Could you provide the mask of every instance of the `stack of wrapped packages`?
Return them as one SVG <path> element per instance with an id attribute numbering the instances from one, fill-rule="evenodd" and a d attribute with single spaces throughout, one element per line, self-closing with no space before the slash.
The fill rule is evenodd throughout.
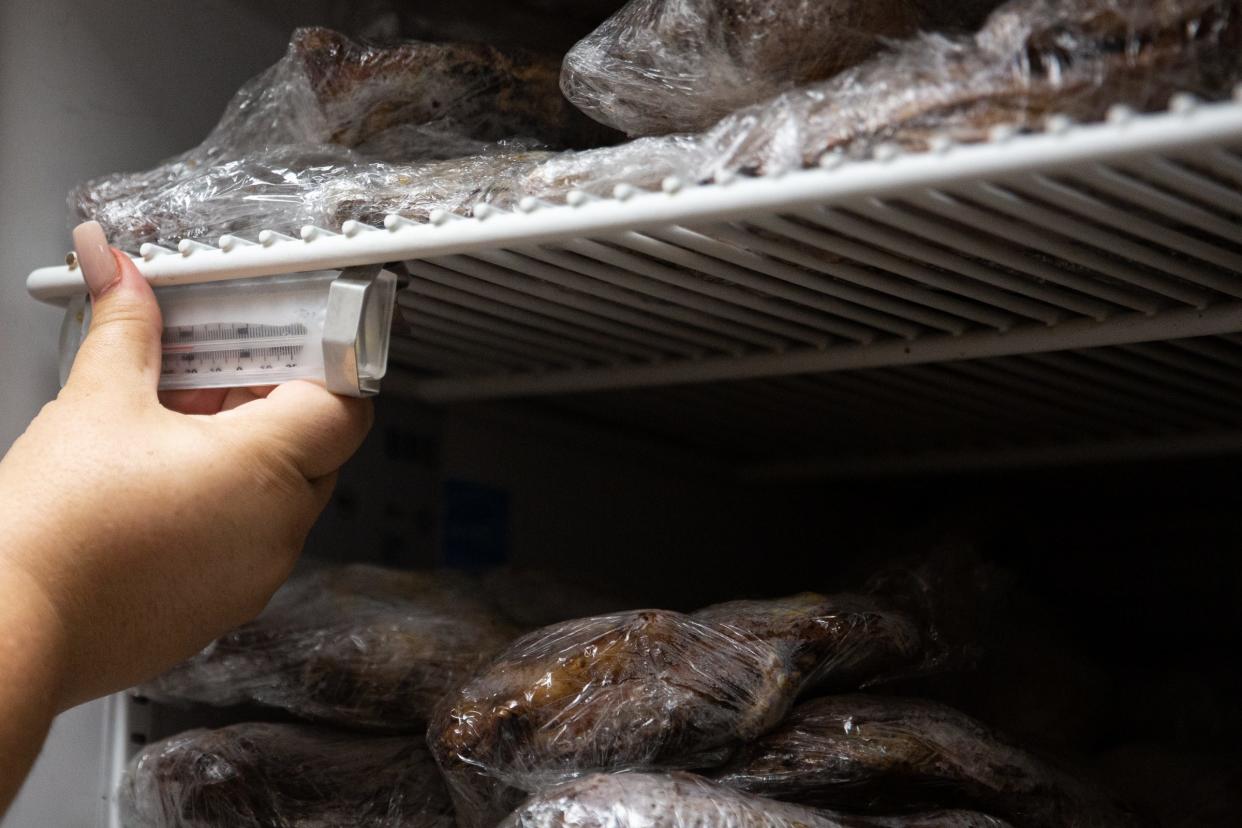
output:
<path id="1" fill-rule="evenodd" d="M 215 130 L 202 144 L 148 172 L 118 174 L 85 183 L 69 196 L 74 221 L 96 218 L 119 247 L 135 251 L 145 242 L 173 245 L 181 239 L 209 240 L 226 233 L 252 237 L 264 227 L 286 232 L 308 223 L 335 230 L 350 219 L 376 224 L 388 213 L 423 222 L 435 208 L 467 215 L 481 203 L 508 208 L 528 196 L 556 204 L 574 189 L 607 197 L 619 182 L 652 188 L 669 175 L 694 183 L 815 166 L 829 152 L 863 157 L 884 143 L 919 152 L 936 137 L 961 142 L 985 140 L 994 126 L 1038 132 L 1054 114 L 1085 121 L 1101 119 L 1114 104 L 1145 111 L 1163 108 L 1177 92 L 1221 100 L 1242 77 L 1242 0 L 764 0 L 632 0 L 562 56 L 547 57 L 507 46 L 411 41 L 385 45 L 357 43 L 326 29 L 296 31 L 284 58 L 237 93 Z"/>
<path id="2" fill-rule="evenodd" d="M 567 828 L 1033 828 L 1122 826 L 1140 824 L 1101 791 L 950 706 L 893 693 L 894 683 L 959 669 L 969 659 L 996 573 L 966 556 L 938 555 L 882 570 L 856 592 L 727 602 L 688 613 L 651 609 L 617 612 L 615 599 L 539 574 L 503 571 L 484 578 L 452 572 L 400 572 L 359 565 L 305 572 L 284 587 L 258 619 L 223 637 L 140 692 L 163 703 L 249 704 L 263 719 L 212 730 L 193 730 L 146 746 L 131 763 L 119 795 L 127 828 L 347 828 L 540 826 Z M 610 610 L 530 629 L 555 611 Z"/>

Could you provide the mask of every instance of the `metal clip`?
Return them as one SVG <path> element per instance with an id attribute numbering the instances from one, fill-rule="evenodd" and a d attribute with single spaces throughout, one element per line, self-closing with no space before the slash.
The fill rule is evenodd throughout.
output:
<path id="1" fill-rule="evenodd" d="M 351 396 L 370 396 L 378 393 L 381 380 L 386 373 L 392 314 L 394 310 L 397 278 L 378 264 L 345 269 L 330 285 L 323 335 L 323 351 L 326 388 L 335 393 Z"/>

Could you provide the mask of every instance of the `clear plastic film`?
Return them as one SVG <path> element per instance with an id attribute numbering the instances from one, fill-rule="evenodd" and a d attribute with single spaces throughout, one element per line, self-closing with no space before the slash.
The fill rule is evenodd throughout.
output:
<path id="1" fill-rule="evenodd" d="M 340 179 L 325 186 L 310 198 L 316 203 L 329 202 L 338 212 L 329 220 L 338 223 L 350 218 L 377 224 L 389 213 L 424 222 L 435 208 L 466 215 L 482 203 L 509 210 L 515 209 L 524 197 L 530 196 L 551 203 L 564 203 L 570 191 L 579 190 L 609 198 L 618 184 L 631 184 L 656 189 L 666 176 L 705 180 L 713 175 L 713 161 L 698 135 L 645 138 L 610 147 L 555 153 L 534 151 L 471 157 L 428 165 L 405 166 L 379 165 L 365 183 L 356 177 Z"/>
<path id="2" fill-rule="evenodd" d="M 437 73 L 424 73 L 414 56 L 442 46 L 404 46 L 405 60 L 361 60 L 367 71 L 329 72 L 330 84 L 305 68 L 299 34 L 285 60 L 243 89 L 216 131 L 202 146 L 148 174 L 116 176 L 85 185 L 71 198 L 76 218 L 96 217 L 119 246 L 132 250 L 146 240 L 173 244 L 181 238 L 207 239 L 226 232 L 247 236 L 267 227 L 288 232 L 307 222 L 336 230 L 349 218 L 376 224 L 388 212 L 424 221 L 435 208 L 466 215 L 480 203 L 512 208 L 526 195 L 558 204 L 574 189 L 609 197 L 618 182 L 654 189 L 668 175 L 690 182 L 708 182 L 730 174 L 769 174 L 815 165 L 830 151 L 863 157 L 885 142 L 919 152 L 938 137 L 963 142 L 983 141 L 997 125 L 1038 132 L 1053 114 L 1083 121 L 1099 120 L 1116 103 L 1142 111 L 1161 109 L 1177 91 L 1220 100 L 1242 76 L 1242 0 L 1009 0 L 973 34 L 924 34 L 902 42 L 824 81 L 801 86 L 728 115 L 706 131 L 644 138 L 626 144 L 554 153 L 556 147 L 608 144 L 579 130 L 562 110 L 531 105 L 501 109 L 513 117 L 432 117 L 416 103 L 436 99 L 419 91 L 437 88 Z M 483 102 L 496 102 L 495 90 L 479 93 Z"/>
<path id="3" fill-rule="evenodd" d="M 961 142 L 984 141 L 993 127 L 1002 125 L 1021 131 L 1039 131 L 1052 114 L 1084 121 L 1100 120 L 1112 105 L 1123 104 L 1142 111 L 1164 108 L 1173 94 L 1183 92 L 1209 99 L 1225 98 L 1242 75 L 1242 5 L 1236 0 L 1012 0 L 995 11 L 976 34 L 968 36 L 923 35 L 819 84 L 803 87 L 726 117 L 702 138 L 718 169 L 762 173 L 814 165 L 829 150 L 863 155 L 879 143 L 893 143 L 911 150 L 925 150 L 935 136 Z"/>
<path id="4" fill-rule="evenodd" d="M 907 613 L 897 611 L 888 603 L 870 596 L 845 594 L 832 596 L 806 593 L 769 601 L 735 601 L 711 606 L 692 614 L 695 621 L 720 628 L 745 638 L 756 638 L 777 649 L 786 672 L 786 681 L 796 693 L 812 689 L 852 689 L 899 674 L 921 670 L 940 656 L 926 649 L 928 628 Z"/>
<path id="5" fill-rule="evenodd" d="M 475 580 L 452 572 L 404 572 L 362 565 L 313 571 L 296 576 L 277 593 L 263 613 L 255 620 L 223 636 L 195 656 L 138 690 L 158 700 L 226 705 L 252 703 L 285 710 L 300 717 L 359 727 L 401 731 L 421 730 L 435 704 L 519 633 L 491 604 L 479 597 Z"/>
<path id="6" fill-rule="evenodd" d="M 917 669 L 924 659 L 917 622 L 869 597 L 850 595 L 827 597 L 808 593 L 781 600 L 731 602 L 689 615 L 663 610 L 644 610 L 587 618 L 546 627 L 517 640 L 439 706 L 428 731 L 429 743 L 450 785 L 462 827 L 491 825 L 516 805 L 523 795 L 591 771 L 706 768 L 721 765 L 737 745 L 765 733 L 779 722 L 802 691 L 814 686 L 852 686 Z"/>
<path id="7" fill-rule="evenodd" d="M 410 41 L 387 47 L 358 43 L 325 28 L 297 29 L 283 59 L 239 89 L 214 130 L 201 145 L 147 172 L 116 174 L 85 183 L 69 195 L 74 220 L 97 218 L 117 245 L 133 251 L 144 242 L 171 244 L 182 238 L 206 238 L 228 232 L 246 234 L 265 226 L 284 228 L 329 217 L 336 209 L 317 193 L 326 182 L 357 179 L 363 187 L 384 163 L 413 164 L 534 147 L 557 149 L 592 147 L 613 142 L 617 135 L 578 112 L 559 94 L 557 59 L 483 45 Z"/>
<path id="8" fill-rule="evenodd" d="M 839 814 L 747 795 L 715 784 L 690 773 L 650 774 L 592 774 L 531 797 L 503 821 L 498 828 L 1009 828 L 1006 822 L 980 813 L 961 811 L 945 811 L 907 815 L 867 817 Z"/>
<path id="9" fill-rule="evenodd" d="M 713 777 L 723 785 L 758 795 L 811 806 L 870 812 L 903 812 L 921 808 L 966 807 L 998 815 L 1028 828 L 1108 828 L 1140 824 L 1111 804 L 1099 791 L 1006 742 L 989 729 L 959 711 L 931 702 L 879 696 L 844 695 L 813 699 L 798 706 L 773 732 L 742 748 L 727 767 Z"/>
<path id="10" fill-rule="evenodd" d="M 677 613 L 653 610 L 595 617 L 552 626 L 518 640 L 442 705 L 428 731 L 428 740 L 454 795 L 462 828 L 492 825 L 531 791 L 540 790 L 583 772 L 658 767 L 690 768 L 720 764 L 735 741 L 759 735 L 778 722 L 787 707 L 787 670 L 777 650 L 756 638 L 737 635 Z"/>
<path id="11" fill-rule="evenodd" d="M 731 112 L 800 85 L 828 78 L 876 53 L 886 38 L 905 38 L 917 32 L 921 20 L 917 0 L 633 0 L 567 52 L 560 83 L 569 100 L 597 120 L 635 136 L 702 130 Z"/>
<path id="12" fill-rule="evenodd" d="M 131 762 L 118 791 L 124 828 L 376 828 L 452 828 L 452 807 L 434 764 L 420 739 L 361 735 L 304 725 L 246 723 L 215 730 L 192 730 L 145 747 Z"/>
<path id="13" fill-rule="evenodd" d="M 829 152 L 864 157 L 880 144 L 894 144 L 911 151 L 925 151 L 935 137 L 965 143 L 985 141 L 997 125 L 1035 133 L 1055 114 L 1083 122 L 1100 121 L 1114 104 L 1142 111 L 1161 110 L 1179 91 L 1210 100 L 1225 99 L 1242 76 L 1242 2 L 1234 0 L 1011 0 L 995 10 L 976 33 L 962 34 L 927 33 L 905 41 L 825 81 L 802 86 L 730 114 L 702 133 L 642 139 L 645 151 L 659 161 L 649 172 L 639 170 L 632 183 L 653 188 L 667 174 L 702 183 L 732 174 L 773 174 L 815 165 Z M 608 148 L 553 157 L 527 176 L 523 189 L 556 201 L 572 188 L 605 194 L 623 148 Z M 948 15 L 949 5 L 941 2 L 934 13 Z"/>
<path id="14" fill-rule="evenodd" d="M 966 143 L 984 141 L 997 125 L 1030 132 L 1043 130 L 1050 115 L 1086 122 L 1101 120 L 1112 105 L 1127 105 L 1140 112 L 1165 108 L 1174 94 L 1184 92 L 1209 100 L 1223 100 L 1242 77 L 1242 2 L 1227 0 L 1010 0 L 992 13 L 977 32 L 970 34 L 925 34 L 909 39 L 827 80 L 800 87 L 728 115 L 702 133 L 641 139 L 643 150 L 657 161 L 650 170 L 637 170 L 630 183 L 653 188 L 668 174 L 693 182 L 707 182 L 729 174 L 771 174 L 816 165 L 829 152 L 866 157 L 877 145 L 891 143 L 912 151 L 925 151 L 935 137 Z M 518 190 L 557 202 L 572 188 L 607 195 L 619 163 L 628 158 L 623 146 L 554 156 L 526 175 Z M 945 15 L 948 4 L 935 6 Z"/>

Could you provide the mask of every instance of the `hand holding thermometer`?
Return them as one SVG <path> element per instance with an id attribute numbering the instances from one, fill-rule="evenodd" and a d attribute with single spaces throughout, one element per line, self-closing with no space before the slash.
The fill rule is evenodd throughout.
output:
<path id="1" fill-rule="evenodd" d="M 390 323 L 395 297 L 396 277 L 376 264 L 337 272 L 323 271 L 155 288 L 163 319 L 160 389 L 184 389 L 270 385 L 293 379 L 317 379 L 337 394 L 367 396 L 377 393 L 386 369 Z M 61 337 L 61 378 L 63 384 L 90 323 L 90 305 L 83 295 L 70 300 Z"/>

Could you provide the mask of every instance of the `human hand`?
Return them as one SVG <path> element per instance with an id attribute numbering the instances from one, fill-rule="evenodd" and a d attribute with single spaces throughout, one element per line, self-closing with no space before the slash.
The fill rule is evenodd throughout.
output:
<path id="1" fill-rule="evenodd" d="M 93 319 L 65 388 L 41 412 L 0 463 L 0 572 L 38 592 L 37 601 L 56 628 L 57 709 L 138 683 L 197 651 L 218 635 L 256 616 L 293 566 L 311 526 L 330 496 L 338 468 L 355 452 L 371 423 L 370 402 L 339 397 L 312 383 L 296 381 L 271 389 L 227 389 L 157 396 L 162 322 L 152 290 L 127 256 L 108 248 L 100 226 L 90 222 L 73 233 L 79 261 L 92 295 Z"/>

